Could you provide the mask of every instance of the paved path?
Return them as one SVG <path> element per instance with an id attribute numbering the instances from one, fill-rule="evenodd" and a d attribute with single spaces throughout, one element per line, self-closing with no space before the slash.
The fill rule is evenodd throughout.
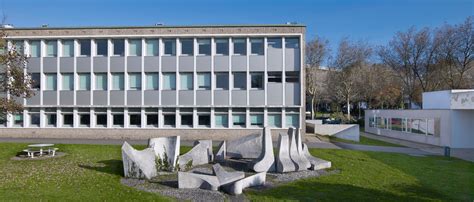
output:
<path id="1" fill-rule="evenodd" d="M 412 155 L 423 155 L 421 156 L 430 155 L 439 155 L 437 154 L 423 151 L 415 148 L 399 147 L 378 146 L 364 145 L 352 144 L 336 142 L 334 144 L 339 147 L 345 149 L 355 150 L 366 151 L 387 152 L 392 153 L 398 153 Z"/>

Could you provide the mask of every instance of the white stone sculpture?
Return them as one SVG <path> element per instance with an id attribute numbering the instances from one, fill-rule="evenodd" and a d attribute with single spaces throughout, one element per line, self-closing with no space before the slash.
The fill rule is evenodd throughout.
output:
<path id="1" fill-rule="evenodd" d="M 295 171 L 295 165 L 291 159 L 290 160 L 289 147 L 289 138 L 287 134 L 280 133 L 279 135 L 279 139 L 278 144 L 279 150 L 278 154 L 276 158 L 276 171 L 280 173 L 289 172 Z"/>
<path id="2" fill-rule="evenodd" d="M 186 172 L 178 172 L 178 188 L 181 189 L 194 189 L 198 188 L 202 189 L 211 190 L 217 191 L 220 185 L 217 176 L 213 176 L 209 175 L 201 174 Z"/>
<path id="3" fill-rule="evenodd" d="M 260 132 L 259 134 L 254 134 L 250 135 L 237 139 L 228 141 L 226 147 L 227 145 L 227 151 L 226 153 L 227 157 L 234 158 L 258 158 L 260 155 L 262 151 L 262 140 L 263 136 Z"/>
<path id="4" fill-rule="evenodd" d="M 214 157 L 213 158 L 213 153 L 212 140 L 199 140 L 194 142 L 194 146 L 200 143 L 206 146 L 206 147 L 208 151 L 208 161 L 211 162 L 212 162 Z"/>
<path id="5" fill-rule="evenodd" d="M 254 175 L 250 176 L 224 186 L 222 186 L 222 189 L 226 192 L 230 194 L 235 195 L 242 194 L 243 189 L 247 188 L 248 187 L 265 185 L 266 176 L 266 172 L 261 172 L 263 173 L 258 173 Z"/>
<path id="6" fill-rule="evenodd" d="M 215 156 L 215 160 L 218 162 L 221 162 L 225 160 L 226 158 L 226 141 L 223 141 L 219 146 L 219 148 Z"/>
<path id="7" fill-rule="evenodd" d="M 289 151 L 291 160 L 294 162 L 295 166 L 295 170 L 298 171 L 306 170 L 307 168 L 306 164 L 305 163 L 301 158 L 301 157 L 298 152 L 296 140 L 295 135 L 296 137 L 295 129 L 294 127 L 290 127 L 288 130 L 288 132 L 290 143 Z"/>
<path id="8" fill-rule="evenodd" d="M 180 156 L 179 157 L 178 161 L 179 167 L 183 170 L 187 168 L 190 163 L 192 167 L 193 166 L 201 165 L 209 163 L 208 146 L 207 144 L 203 143 L 199 143 L 193 147 L 190 151 Z"/>
<path id="9" fill-rule="evenodd" d="M 244 178 L 245 177 L 245 173 L 241 171 L 229 172 L 224 169 L 220 164 L 214 164 L 213 167 L 213 174 L 217 176 L 218 179 L 221 186 L 224 185 L 231 183 Z"/>
<path id="10" fill-rule="evenodd" d="M 296 137 L 297 150 L 299 155 L 302 162 L 305 166 L 306 169 L 309 169 L 311 166 L 311 164 L 309 160 L 304 153 L 303 149 L 302 136 L 299 129 L 295 129 L 296 134 L 295 139 Z"/>
<path id="11" fill-rule="evenodd" d="M 153 148 L 148 148 L 141 151 L 135 150 L 131 145 L 126 142 L 124 142 L 121 149 L 122 153 L 123 166 L 124 170 L 124 177 L 137 178 L 141 179 L 145 178 L 149 180 L 152 178 L 157 176 L 156 162 L 155 161 L 156 157 Z"/>
<path id="12" fill-rule="evenodd" d="M 255 172 L 261 172 L 274 171 L 275 169 L 275 159 L 273 151 L 273 145 L 272 140 L 271 131 L 269 127 L 265 127 L 267 128 L 264 128 L 264 132 L 262 142 L 263 148 L 260 156 L 257 160 L 253 162 L 253 166 L 252 167 Z"/>
<path id="13" fill-rule="evenodd" d="M 175 168 L 180 151 L 180 136 L 175 136 L 171 137 L 165 137 L 153 138 L 149 139 L 148 146 L 149 148 L 153 148 L 156 156 L 157 157 L 163 161 L 165 158 L 165 153 L 168 163 L 173 167 L 171 168 Z"/>
<path id="14" fill-rule="evenodd" d="M 303 151 L 307 159 L 310 161 L 311 165 L 310 169 L 313 170 L 318 170 L 322 169 L 331 168 L 331 162 L 329 161 L 324 160 L 313 156 L 309 153 L 308 146 L 305 144 L 303 144 Z"/>

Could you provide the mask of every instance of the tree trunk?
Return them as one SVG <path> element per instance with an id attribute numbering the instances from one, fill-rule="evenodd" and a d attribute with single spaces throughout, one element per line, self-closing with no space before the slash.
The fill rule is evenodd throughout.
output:
<path id="1" fill-rule="evenodd" d="M 315 117 L 314 110 L 314 102 L 315 98 L 313 95 L 311 98 L 311 119 L 314 120 L 314 115 Z"/>
<path id="2" fill-rule="evenodd" d="M 350 122 L 350 100 L 348 99 L 346 100 L 347 108 L 347 118 Z"/>

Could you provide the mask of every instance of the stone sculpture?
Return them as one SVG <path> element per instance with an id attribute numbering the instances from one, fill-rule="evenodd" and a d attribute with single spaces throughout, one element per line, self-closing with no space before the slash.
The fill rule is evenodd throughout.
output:
<path id="1" fill-rule="evenodd" d="M 254 186 L 260 186 L 265 184 L 266 176 L 266 172 L 262 172 L 242 179 L 224 186 L 222 186 L 222 189 L 226 192 L 233 195 L 237 195 L 242 193 L 243 189 Z"/>
<path id="2" fill-rule="evenodd" d="M 169 164 L 172 168 L 175 168 L 180 151 L 180 136 L 176 136 L 172 137 L 165 137 L 153 138 L 149 139 L 148 146 L 149 148 L 153 148 L 156 156 L 157 157 L 163 161 L 166 158 Z M 166 157 L 165 156 L 166 153 Z"/>
<path id="3" fill-rule="evenodd" d="M 206 146 L 206 147 L 208 151 L 208 161 L 211 162 L 213 161 L 213 153 L 212 140 L 199 140 L 194 142 L 194 146 L 195 146 L 200 143 Z"/>
<path id="4" fill-rule="evenodd" d="M 320 159 L 311 155 L 309 152 L 308 148 L 306 144 L 303 144 L 303 151 L 307 159 L 310 161 L 311 165 L 310 169 L 313 170 L 317 170 L 329 168 L 331 167 L 331 163 L 332 162 L 321 159 Z"/>
<path id="5" fill-rule="evenodd" d="M 208 150 L 208 145 L 204 143 L 199 143 L 193 147 L 190 151 L 180 156 L 179 157 L 178 161 L 179 167 L 183 170 L 187 168 L 190 163 L 192 167 L 193 166 L 201 165 L 209 163 L 209 157 L 208 153 L 209 149 Z"/>
<path id="6" fill-rule="evenodd" d="M 279 135 L 279 139 L 278 143 L 279 151 L 276 160 L 276 171 L 280 173 L 289 172 L 295 171 L 295 166 L 293 162 L 290 158 L 289 149 L 289 139 L 287 134 L 284 134 L 280 133 Z"/>
<path id="7" fill-rule="evenodd" d="M 149 180 L 152 178 L 157 176 L 157 172 L 155 160 L 155 153 L 152 148 L 148 148 L 141 151 L 134 149 L 131 145 L 126 142 L 124 142 L 121 149 L 122 151 L 122 156 L 124 172 L 124 177 L 137 178 L 141 179 L 145 178 Z"/>
<path id="8" fill-rule="evenodd" d="M 224 185 L 228 184 L 235 181 L 239 180 L 245 177 L 245 173 L 241 171 L 231 172 L 226 171 L 220 164 L 217 164 L 213 165 L 213 174 L 217 176 L 218 179 L 221 186 Z"/>
<path id="9" fill-rule="evenodd" d="M 226 158 L 226 141 L 223 141 L 219 146 L 219 148 L 215 156 L 215 160 L 218 162 L 221 162 L 225 160 Z"/>
<path id="10" fill-rule="evenodd" d="M 217 177 L 209 175 L 193 173 L 189 172 L 178 172 L 178 188 L 183 189 L 195 189 L 197 188 L 211 190 L 217 191 L 220 185 Z"/>
<path id="11" fill-rule="evenodd" d="M 301 130 L 295 129 L 296 134 L 295 139 L 296 137 L 297 150 L 300 157 L 305 166 L 305 169 L 309 169 L 311 166 L 311 165 L 310 161 L 309 161 L 304 153 L 303 148 L 302 137 L 300 131 Z"/>
<path id="12" fill-rule="evenodd" d="M 227 144 L 227 154 L 226 152 L 227 157 L 234 158 L 258 158 L 260 155 L 262 151 L 262 138 L 263 138 L 261 133 L 257 134 L 254 134 L 250 135 L 234 140 L 228 141 Z"/>
<path id="13" fill-rule="evenodd" d="M 275 159 L 273 151 L 273 145 L 272 140 L 271 131 L 269 127 L 265 127 L 267 128 L 264 128 L 264 132 L 262 142 L 263 147 L 262 150 L 261 154 L 257 160 L 253 162 L 253 167 L 252 167 L 255 172 L 261 172 L 274 171 L 275 169 Z"/>
<path id="14" fill-rule="evenodd" d="M 306 170 L 307 168 L 307 166 L 303 160 L 298 152 L 296 140 L 295 135 L 296 135 L 294 127 L 290 127 L 288 131 L 288 132 L 290 143 L 289 151 L 291 160 L 294 162 L 296 171 Z"/>

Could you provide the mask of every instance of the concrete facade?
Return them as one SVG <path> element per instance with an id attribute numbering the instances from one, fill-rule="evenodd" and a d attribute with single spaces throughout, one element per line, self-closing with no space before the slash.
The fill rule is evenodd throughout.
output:
<path id="1" fill-rule="evenodd" d="M 36 83 L 35 87 L 36 95 L 28 99 L 19 99 L 26 106 L 22 114 L 9 114 L 5 122 L 0 124 L 1 133 L 7 135 L 32 135 L 42 133 L 57 134 L 60 130 L 63 136 L 84 137 L 96 129 L 107 129 L 115 132 L 109 136 L 136 138 L 129 134 L 142 133 L 149 137 L 166 136 L 171 128 L 178 131 L 183 138 L 202 129 L 225 129 L 228 135 L 249 134 L 254 130 L 269 127 L 276 129 L 285 129 L 291 126 L 304 129 L 304 70 L 303 66 L 305 26 L 299 25 L 247 25 L 243 26 L 185 26 L 53 28 L 15 28 L 6 30 L 11 47 L 22 47 L 17 50 L 29 57 L 24 74 L 31 74 Z M 157 129 L 152 136 L 147 129 Z"/>

